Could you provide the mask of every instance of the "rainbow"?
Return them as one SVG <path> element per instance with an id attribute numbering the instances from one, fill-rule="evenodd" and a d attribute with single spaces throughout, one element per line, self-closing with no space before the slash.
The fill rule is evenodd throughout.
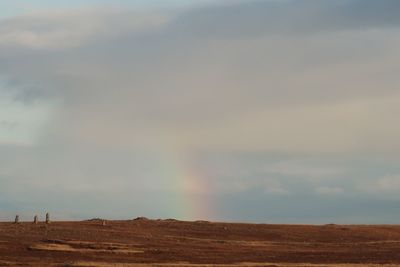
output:
<path id="1" fill-rule="evenodd" d="M 216 217 L 213 207 L 213 200 L 211 196 L 209 180 L 207 176 L 203 173 L 202 173 L 189 162 L 182 157 L 175 154 L 174 155 L 168 154 L 168 157 L 164 156 L 161 164 L 160 169 L 165 177 L 172 186 L 173 196 L 169 201 L 169 209 L 168 214 L 177 219 L 194 221 L 195 220 L 211 220 Z"/>

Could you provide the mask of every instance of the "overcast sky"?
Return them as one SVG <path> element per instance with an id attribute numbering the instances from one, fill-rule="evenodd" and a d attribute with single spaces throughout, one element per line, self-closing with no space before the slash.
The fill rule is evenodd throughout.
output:
<path id="1" fill-rule="evenodd" d="M 95 217 L 128 219 L 138 217 L 241 221 L 276 223 L 400 223 L 400 104 L 400 0 L 246 0 L 96 1 L 22 1 L 0 0 L 0 220 L 8 220 L 18 212 L 24 219 L 31 219 L 35 213 L 51 212 L 56 219 L 82 219 Z"/>

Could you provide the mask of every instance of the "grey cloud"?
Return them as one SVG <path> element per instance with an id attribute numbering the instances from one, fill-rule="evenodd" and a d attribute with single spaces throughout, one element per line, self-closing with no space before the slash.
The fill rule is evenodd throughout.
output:
<path id="1" fill-rule="evenodd" d="M 322 84 L 314 85 L 305 84 L 309 89 L 293 90 L 285 79 L 288 73 L 294 74 L 301 68 L 304 72 L 310 67 L 316 68 L 320 65 L 332 65 L 347 61 L 350 57 L 374 58 L 375 47 L 382 45 L 377 39 L 363 48 L 348 46 L 349 41 L 329 43 L 318 39 L 310 41 L 288 37 L 281 39 L 268 35 L 270 28 L 280 32 L 285 32 L 285 28 L 278 25 L 285 24 L 289 27 L 300 27 L 307 31 L 314 31 L 314 27 L 336 28 L 336 23 L 344 23 L 343 30 L 354 30 L 355 23 L 345 23 L 350 20 L 358 21 L 358 17 L 368 27 L 390 26 L 388 24 L 366 20 L 369 10 L 396 10 L 395 3 L 387 0 L 380 2 L 377 9 L 368 6 L 374 6 L 375 0 L 366 3 L 357 1 L 311 1 L 307 0 L 283 2 L 258 1 L 201 8 L 184 12 L 168 22 L 158 31 L 145 31 L 139 34 L 125 25 L 136 24 L 129 19 L 134 15 L 127 13 L 117 14 L 118 20 L 113 21 L 111 15 L 96 15 L 86 18 L 86 14 L 71 15 L 58 22 L 57 27 L 51 27 L 56 33 L 65 29 L 73 34 L 70 39 L 81 39 L 72 33 L 81 31 L 69 23 L 69 19 L 77 20 L 79 25 L 94 16 L 101 26 L 111 20 L 112 30 L 98 30 L 88 34 L 84 33 L 82 39 L 90 35 L 91 41 L 87 43 L 83 42 L 79 47 L 60 51 L 34 51 L 23 49 L 7 48 L 0 54 L 3 63 L 0 67 L 10 80 L 23 82 L 29 79 L 29 88 L 23 91 L 28 97 L 45 94 L 51 95 L 58 91 L 70 98 L 77 87 L 79 91 L 92 90 L 106 94 L 108 89 L 102 90 L 98 88 L 116 86 L 122 91 L 129 91 L 129 95 L 148 99 L 136 104 L 154 102 L 154 114 L 167 116 L 161 120 L 168 119 L 169 113 L 184 115 L 182 102 L 193 102 L 200 107 L 208 103 L 210 115 L 230 109 L 238 109 L 244 100 L 250 105 L 269 105 L 286 101 L 289 93 L 303 101 L 312 98 L 325 98 L 327 91 L 312 87 L 330 86 Z M 229 37 L 229 32 L 244 34 L 245 40 L 231 43 L 226 50 L 224 38 Z M 362 38 L 370 38 L 368 34 L 359 36 L 351 34 L 336 37 L 350 40 Z M 209 94 L 197 88 L 213 88 L 218 87 L 214 101 Z M 341 94 L 341 90 L 348 92 L 348 88 L 336 88 L 328 93 L 334 98 Z M 233 96 L 226 99 L 226 105 L 221 106 L 220 94 Z M 16 24 L 25 29 L 25 22 L 13 20 L 12 25 Z M 129 29 L 110 36 L 109 32 L 122 28 Z M 53 24 L 53 18 L 48 18 L 39 24 Z M 183 100 L 174 104 L 175 95 L 179 95 Z M 370 90 L 360 84 L 355 90 Z M 144 116 L 154 116 L 150 110 Z M 382 21 L 389 17 L 379 15 Z M 256 41 L 260 36 L 267 40 Z M 242 87 L 247 87 L 247 92 L 242 92 Z M 133 90 L 137 92 L 138 96 L 132 95 Z M 317 58 L 323 62 L 313 62 Z M 209 34 L 211 39 L 203 37 Z M 260 76 L 266 77 L 260 82 Z M 311 22 L 302 23 L 303 19 Z M 5 29 L 11 28 L 7 23 Z M 352 13 L 345 16 L 341 13 Z M 337 20 L 332 22 L 331 16 Z M 41 68 L 34 67 L 41 64 Z M 161 88 L 158 83 L 164 84 Z M 77 94 L 82 98 L 82 93 Z"/>
<path id="2" fill-rule="evenodd" d="M 1 120 L 0 123 L 0 127 L 2 127 L 8 129 L 12 129 L 16 127 L 17 127 L 18 123 L 17 123 L 13 121 Z"/>
<path id="3" fill-rule="evenodd" d="M 361 223 L 370 224 L 379 224 L 383 221 L 389 224 L 395 223 L 400 219 L 396 212 L 399 202 L 398 200 L 382 200 L 378 198 L 345 196 L 341 195 L 335 198 L 327 198 L 325 197 L 316 199 L 314 196 L 306 194 L 294 197 L 281 196 L 277 197 L 260 193 L 260 190 L 255 189 L 242 194 L 228 195 L 224 195 L 218 198 L 217 204 L 222 216 L 230 221 L 241 221 L 236 218 L 245 218 L 254 222 L 261 223 L 278 223 L 322 224 L 334 223 L 341 224 L 357 224 Z M 237 204 L 233 206 L 228 204 L 233 202 Z"/>
<path id="4" fill-rule="evenodd" d="M 7 21 L 2 30 L 15 29 L 44 32 L 69 32 L 71 37 L 81 40 L 78 46 L 41 49 L 18 47 L 1 47 L 0 52 L 0 71 L 9 84 L 17 93 L 17 98 L 25 100 L 47 97 L 61 99 L 62 106 L 59 110 L 61 132 L 88 130 L 88 137 L 94 131 L 101 133 L 109 131 L 108 135 L 121 135 L 119 140 L 126 140 L 134 131 L 138 138 L 149 135 L 147 130 L 173 136 L 178 132 L 185 134 L 184 139 L 197 139 L 199 135 L 207 136 L 209 128 L 218 129 L 218 125 L 241 119 L 248 121 L 254 114 L 260 116 L 258 123 L 276 117 L 276 121 L 269 123 L 276 128 L 279 120 L 289 122 L 291 117 L 301 115 L 298 120 L 315 125 L 313 120 L 307 122 L 308 115 L 321 113 L 318 109 L 299 112 L 295 109 L 302 106 L 331 104 L 362 98 L 368 99 L 383 95 L 389 97 L 397 94 L 396 79 L 391 73 L 395 70 L 395 51 L 399 40 L 384 33 L 359 32 L 352 26 L 344 27 L 352 33 L 331 33 L 330 37 L 317 35 L 312 38 L 279 37 L 266 35 L 262 23 L 254 22 L 264 17 L 264 12 L 275 14 L 265 17 L 278 23 L 281 19 L 294 27 L 307 25 L 291 20 L 296 18 L 317 21 L 311 23 L 310 29 L 315 25 L 336 25 L 324 12 L 330 12 L 331 16 L 340 19 L 342 13 L 355 13 L 352 17 L 355 21 L 364 17 L 365 9 L 372 10 L 373 2 L 367 2 L 368 9 L 358 1 L 296 1 L 282 2 L 257 1 L 221 6 L 214 6 L 186 11 L 154 30 L 136 32 L 131 13 L 104 14 L 104 9 L 97 14 L 77 13 L 56 17 L 29 17 L 28 21 L 38 20 L 39 27 L 28 26 L 24 18 Z M 242 24 L 254 32 L 242 40 L 223 39 L 232 29 L 245 34 L 248 30 L 235 25 Z M 104 25 L 111 21 L 111 28 L 100 29 L 96 26 L 89 33 L 80 34 L 81 30 L 71 20 L 80 25 L 88 21 L 96 25 Z M 328 115 L 336 116 L 339 109 L 348 108 L 352 115 L 357 107 L 339 106 L 323 111 Z M 205 30 L 218 29 L 214 38 L 202 38 L 199 28 Z M 377 9 L 396 9 L 393 1 L 381 1 Z M 290 107 L 294 112 L 272 114 L 281 107 Z M 92 122 L 91 129 L 81 127 Z M 263 132 L 256 126 L 254 134 Z M 226 135 L 218 130 L 213 135 Z M 312 13 L 304 16 L 302 9 Z M 338 11 L 332 10 L 332 6 L 338 6 Z M 341 115 L 332 119 L 341 120 Z M 247 125 L 251 130 L 255 125 Z M 146 22 L 154 25 L 151 19 Z M 293 14 L 285 12 L 292 10 Z"/>
<path id="5" fill-rule="evenodd" d="M 332 32 L 336 31 L 365 30 L 379 28 L 400 26 L 400 20 L 398 14 L 400 10 L 400 3 L 395 0 L 384 0 L 380 1 L 370 0 L 341 0 L 337 1 L 321 0 L 291 0 L 287 1 L 242 1 L 238 3 L 207 7 L 184 13 L 175 20 L 172 26 L 177 38 L 188 35 L 198 39 L 206 37 L 219 38 L 235 38 L 258 37 L 270 34 L 299 34 Z"/>
<path id="6" fill-rule="evenodd" d="M 387 0 L 377 1 L 243 1 L 183 11 L 150 15 L 151 19 L 136 20 L 133 12 L 109 13 L 105 10 L 88 12 L 67 11 L 61 17 L 39 14 L 0 22 L 0 75 L 5 84 L 1 89 L 13 92 L 17 101 L 28 103 L 37 100 L 58 102 L 39 140 L 31 147 L 0 147 L 0 188 L 6 188 L 8 194 L 0 196 L 0 204 L 15 209 L 6 199 L 17 201 L 22 197 L 25 205 L 33 199 L 32 210 L 45 205 L 44 191 L 55 200 L 51 208 L 62 208 L 69 214 L 81 218 L 95 207 L 114 200 L 136 214 L 155 216 L 176 216 L 176 212 L 168 212 L 177 193 L 168 175 L 180 167 L 162 165 L 186 164 L 204 174 L 202 178 L 211 188 L 207 195 L 213 195 L 221 212 L 219 219 L 250 219 L 261 222 L 266 218 L 307 220 L 296 210 L 302 208 L 315 222 L 327 221 L 319 213 L 327 209 L 345 207 L 335 214 L 345 221 L 353 209 L 362 206 L 361 218 L 368 216 L 363 200 L 376 201 L 375 213 L 388 202 L 369 198 L 356 185 L 366 179 L 375 180 L 383 177 L 389 168 L 393 174 L 398 173 L 399 129 L 393 115 L 399 112 L 398 46 L 399 2 Z M 343 187 L 343 197 L 354 205 L 342 205 L 346 201 L 315 195 L 316 187 L 325 192 Z M 92 195 L 85 205 L 75 210 L 76 200 L 88 195 Z M 124 216 L 111 210 L 106 216 Z M 201 196 L 205 192 L 194 190 L 191 194 Z M 392 210 L 397 201 L 393 200 L 388 211 Z M 263 214 L 265 203 L 272 204 Z M 88 21 L 93 27 L 83 27 Z M 281 218 L 276 210 L 284 211 Z"/>
<path id="7" fill-rule="evenodd" d="M 132 11 L 128 12 L 117 9 L 112 9 L 95 8 L 91 9 L 73 10 L 68 12 L 56 11 L 49 13 L 39 13 L 13 18 L 2 20 L 0 26 L 0 47 L 21 47 L 26 49 L 39 50 L 54 50 L 77 47 L 85 43 L 89 43 L 95 41 L 91 37 L 101 35 L 105 38 L 126 32 L 135 33 L 151 32 L 167 22 L 171 14 L 166 12 L 162 14 L 157 12 L 149 13 L 140 13 Z"/>

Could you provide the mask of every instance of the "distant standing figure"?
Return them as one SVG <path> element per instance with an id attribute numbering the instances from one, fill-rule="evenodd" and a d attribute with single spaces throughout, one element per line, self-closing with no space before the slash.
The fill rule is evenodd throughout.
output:
<path id="1" fill-rule="evenodd" d="M 102 226 L 106 226 L 106 221 L 104 220 L 102 220 Z"/>
<path id="2" fill-rule="evenodd" d="M 19 215 L 16 215 L 15 218 L 15 224 L 18 224 L 19 222 Z"/>
<path id="3" fill-rule="evenodd" d="M 49 224 L 50 224 L 50 217 L 49 213 L 46 213 L 46 223 Z"/>
<path id="4" fill-rule="evenodd" d="M 38 222 L 38 217 L 36 214 L 34 217 L 34 224 L 37 224 Z"/>

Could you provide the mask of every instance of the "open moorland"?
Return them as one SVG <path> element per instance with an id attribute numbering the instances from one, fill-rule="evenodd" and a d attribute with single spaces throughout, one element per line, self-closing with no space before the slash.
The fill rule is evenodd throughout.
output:
<path id="1" fill-rule="evenodd" d="M 400 266 L 400 226 L 326 225 L 319 226 L 303 225 L 240 224 L 220 223 L 212 223 L 204 221 L 190 222 L 171 220 L 149 220 L 142 217 L 134 220 L 124 221 L 106 221 L 105 226 L 100 219 L 78 222 L 53 222 L 49 224 L 42 223 L 36 224 L 26 222 L 17 224 L 9 223 L 0 223 L 0 266 L 170 266 L 308 266 L 339 266 L 343 267 L 358 266 Z"/>

